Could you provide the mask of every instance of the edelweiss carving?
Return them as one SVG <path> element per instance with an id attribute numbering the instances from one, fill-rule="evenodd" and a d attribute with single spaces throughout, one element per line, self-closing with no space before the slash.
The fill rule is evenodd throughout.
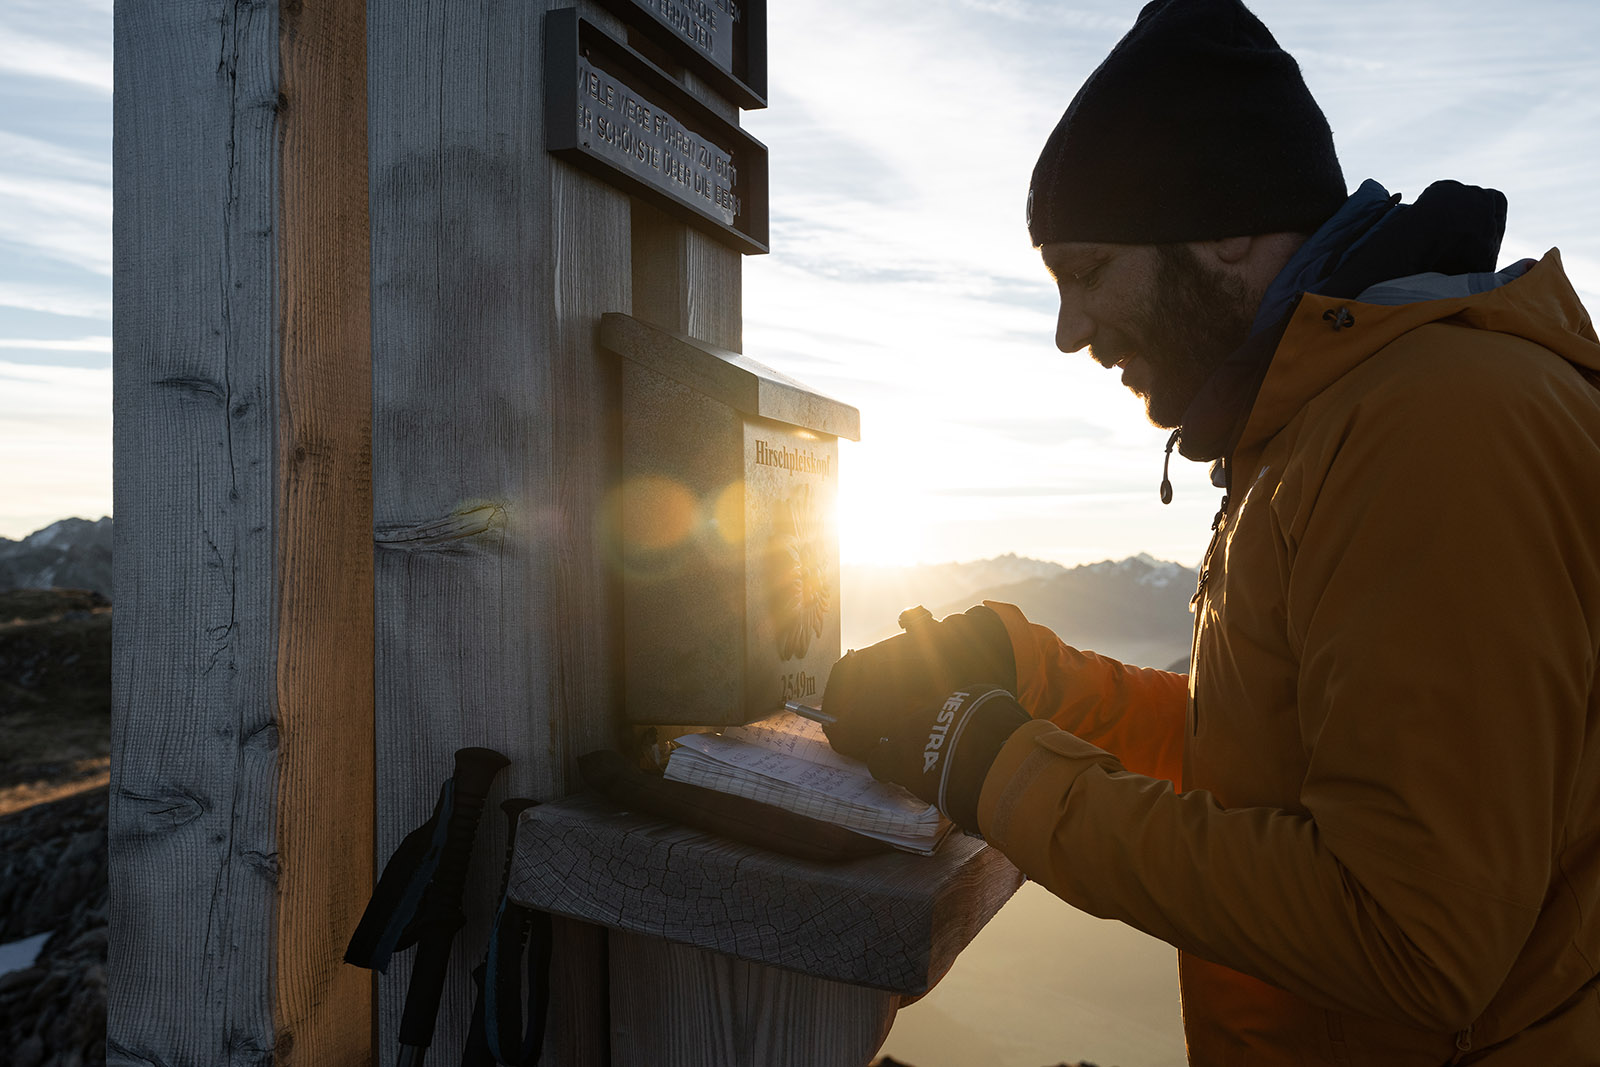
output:
<path id="1" fill-rule="evenodd" d="M 772 615 L 780 657 L 785 660 L 804 657 L 813 639 L 820 637 L 831 605 L 829 555 L 820 516 L 810 486 L 800 486 L 791 497 L 780 503 L 772 554 L 773 578 L 771 585 L 773 592 Z"/>

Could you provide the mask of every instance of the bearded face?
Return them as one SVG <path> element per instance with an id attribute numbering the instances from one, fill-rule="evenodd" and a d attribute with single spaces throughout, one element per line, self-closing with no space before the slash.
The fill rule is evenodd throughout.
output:
<path id="1" fill-rule="evenodd" d="M 1259 299 L 1242 280 L 1204 262 L 1189 245 L 1131 246 L 1067 243 L 1044 246 L 1045 263 L 1056 277 L 1062 301 L 1057 333 L 1057 347 L 1069 352 L 1088 347 L 1097 363 L 1122 370 L 1122 383 L 1145 400 L 1148 418 L 1158 427 L 1178 427 L 1187 406 L 1216 367 L 1247 339 Z"/>

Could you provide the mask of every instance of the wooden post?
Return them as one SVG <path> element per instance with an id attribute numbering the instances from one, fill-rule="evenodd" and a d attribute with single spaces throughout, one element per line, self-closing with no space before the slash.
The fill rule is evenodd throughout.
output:
<path id="1" fill-rule="evenodd" d="M 133 1 L 118 4 L 115 33 L 116 629 L 110 845 L 112 908 L 107 1060 L 114 1064 L 369 1063 L 371 978 L 339 961 L 372 881 L 372 690 L 369 316 L 366 175 L 365 4 L 359 0 L 304 0 L 293 5 Z"/>
<path id="2" fill-rule="evenodd" d="M 543 3 L 466 2 L 443 9 L 427 0 L 394 0 L 371 7 L 370 56 L 377 645 L 378 855 L 386 858 L 406 832 L 426 818 L 455 747 L 485 744 L 514 761 L 490 801 L 508 794 L 548 799 L 576 789 L 575 760 L 582 752 L 613 745 L 618 700 L 617 588 L 602 549 L 599 522 L 618 458 L 617 367 L 598 352 L 594 338 L 601 313 L 630 307 L 630 198 L 547 154 L 543 118 Z M 604 932 L 569 923 L 560 935 L 547 1064 L 607 1063 Z M 435 1041 L 438 1050 L 460 1050 L 471 1006 L 469 973 L 483 953 L 499 880 L 505 831 L 499 818 L 485 820 L 468 889 L 468 924 L 458 936 Z M 412 960 L 403 953 L 379 984 L 378 1050 L 392 1050 Z"/>
<path id="3" fill-rule="evenodd" d="M 897 994 L 808 976 L 657 938 L 613 932 L 613 1045 L 620 1063 L 650 1063 L 658 1067 L 729 1067 L 747 1065 L 766 1067 L 865 1067 L 885 1041 L 901 999 Z"/>

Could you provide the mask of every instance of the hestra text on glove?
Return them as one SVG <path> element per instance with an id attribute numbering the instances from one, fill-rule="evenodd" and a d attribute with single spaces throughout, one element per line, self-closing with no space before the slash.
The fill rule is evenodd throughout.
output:
<path id="1" fill-rule="evenodd" d="M 1010 692 L 999 686 L 984 684 L 957 689 L 931 708 L 901 714 L 882 724 L 884 732 L 866 760 L 875 778 L 900 784 L 935 806 L 965 830 L 977 831 L 977 804 L 985 777 L 1007 738 L 1030 718 Z"/>

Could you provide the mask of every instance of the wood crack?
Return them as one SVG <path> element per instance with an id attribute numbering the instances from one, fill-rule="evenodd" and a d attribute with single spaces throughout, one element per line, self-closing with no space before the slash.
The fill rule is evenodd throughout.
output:
<path id="1" fill-rule="evenodd" d="M 147 1067 L 172 1067 L 168 1062 L 152 1053 L 138 1051 L 117 1041 L 113 1038 L 107 1038 L 108 1067 L 128 1067 L 128 1065 L 147 1065 Z"/>
<path id="2" fill-rule="evenodd" d="M 377 547 L 388 550 L 409 551 L 441 551 L 458 547 L 460 542 L 492 534 L 502 536 L 507 523 L 507 508 L 496 501 L 460 508 L 443 517 L 412 523 L 385 524 L 374 527 L 374 540 Z"/>
<path id="3" fill-rule="evenodd" d="M 203 798 L 181 786 L 176 786 L 169 789 L 149 794 L 140 793 L 126 787 L 119 790 L 118 795 L 136 805 L 141 825 L 136 832 L 141 835 L 174 831 L 205 814 L 206 806 Z"/>

